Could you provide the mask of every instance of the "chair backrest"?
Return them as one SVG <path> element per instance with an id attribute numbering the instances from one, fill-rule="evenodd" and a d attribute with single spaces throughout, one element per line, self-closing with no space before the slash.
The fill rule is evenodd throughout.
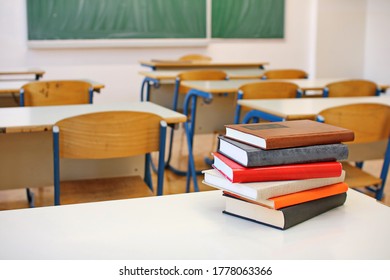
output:
<path id="1" fill-rule="evenodd" d="M 308 74 L 305 71 L 297 69 L 275 69 L 273 70 L 268 70 L 264 72 L 263 79 L 304 79 L 308 78 Z"/>
<path id="2" fill-rule="evenodd" d="M 173 100 L 173 109 L 177 111 L 177 103 L 179 98 L 179 94 L 186 94 L 191 88 L 186 87 L 181 85 L 181 81 L 183 81 L 188 80 L 186 81 L 195 80 L 225 80 L 229 77 L 228 76 L 223 70 L 205 69 L 201 69 L 203 70 L 192 70 L 180 72 L 176 78 Z"/>
<path id="3" fill-rule="evenodd" d="M 375 198 L 381 200 L 386 180 L 390 162 L 390 150 L 389 146 L 390 126 L 390 106 L 382 104 L 370 103 L 353 104 L 335 107 L 324 110 L 319 113 L 319 117 L 326 123 L 346 128 L 353 130 L 355 134 L 355 138 L 353 142 L 347 142 L 349 150 L 348 161 L 356 163 L 356 168 L 349 164 L 345 164 L 345 169 L 348 170 L 347 174 L 346 181 L 351 184 L 350 187 L 361 187 L 365 186 L 367 190 L 375 192 Z M 359 171 L 363 166 L 363 162 L 369 160 L 379 160 L 383 160 L 382 168 L 380 172 L 380 177 L 377 172 L 376 175 L 366 176 L 364 171 Z M 378 188 L 371 188 L 371 184 L 379 184 Z"/>
<path id="4" fill-rule="evenodd" d="M 181 61 L 203 61 L 205 62 L 210 61 L 213 59 L 210 57 L 205 55 L 197 54 L 188 54 L 183 56 L 182 56 L 178 59 Z"/>
<path id="5" fill-rule="evenodd" d="M 294 98 L 301 97 L 302 94 L 299 88 L 296 84 L 288 82 L 270 81 L 259 82 L 249 83 L 245 84 L 240 87 L 238 92 L 237 99 L 269 99 L 290 98 Z M 235 123 L 239 123 L 241 116 L 241 109 L 249 109 L 242 106 L 237 103 L 234 121 Z"/>
<path id="6" fill-rule="evenodd" d="M 90 82 L 74 80 L 60 80 L 56 81 L 38 81 L 27 83 L 21 88 L 20 97 L 20 106 L 45 106 L 60 105 L 83 104 L 88 104 L 93 102 L 93 88 Z"/>
<path id="7" fill-rule="evenodd" d="M 325 86 L 323 93 L 323 97 L 339 97 L 360 96 L 375 96 L 380 95 L 380 91 L 376 83 L 366 80 L 361 80 L 355 79 L 357 80 L 347 80 L 330 83 Z"/>
<path id="8" fill-rule="evenodd" d="M 183 81 L 188 80 L 186 81 L 195 80 L 224 80 L 228 78 L 227 74 L 222 70 L 206 69 L 204 70 L 194 70 L 186 71 L 179 73 L 176 80 L 180 83 L 180 81 Z M 179 87 L 179 93 L 187 93 L 190 88 L 185 87 L 181 85 Z"/>
<path id="9" fill-rule="evenodd" d="M 353 130 L 355 135 L 355 140 L 351 143 L 367 143 L 386 140 L 386 142 L 390 135 L 390 106 L 382 104 L 370 103 L 360 103 L 352 104 L 334 107 L 322 111 L 318 114 L 324 119 L 324 122 Z"/>
<path id="10" fill-rule="evenodd" d="M 81 115 L 68 118 L 59 121 L 55 124 L 59 129 L 60 133 L 59 144 L 61 158 L 73 158 L 96 159 L 126 157 L 143 154 L 159 150 L 159 124 L 162 118 L 152 113 L 125 111 L 114 111 L 112 112 L 101 112 Z"/>
<path id="11" fill-rule="evenodd" d="M 59 169 L 60 158 L 84 159 L 102 159 L 127 157 L 145 154 L 147 155 L 152 152 L 159 151 L 158 180 L 158 189 L 162 191 L 162 184 L 163 180 L 166 128 L 166 124 L 161 117 L 151 113 L 127 111 L 110 111 L 106 112 L 99 112 L 75 116 L 58 121 L 53 128 L 54 153 L 55 191 L 56 195 L 59 195 L 59 186 L 60 182 Z M 147 163 L 145 166 L 145 176 L 150 176 Z M 59 203 L 59 198 L 54 200 Z"/>

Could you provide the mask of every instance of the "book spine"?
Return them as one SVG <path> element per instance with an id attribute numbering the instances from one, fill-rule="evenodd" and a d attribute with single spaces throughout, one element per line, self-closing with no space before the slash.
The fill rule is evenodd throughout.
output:
<path id="1" fill-rule="evenodd" d="M 353 138 L 350 133 L 327 134 L 323 134 L 319 135 L 300 136 L 294 137 L 295 136 L 267 139 L 267 144 L 266 149 L 277 149 L 282 147 L 285 148 L 291 147 L 306 146 L 324 144 L 331 144 L 351 141 Z"/>
<path id="2" fill-rule="evenodd" d="M 343 171 L 341 177 L 318 178 L 306 180 L 294 181 L 292 183 L 288 183 L 284 185 L 277 185 L 271 188 L 265 189 L 257 189 L 257 197 L 254 199 L 268 199 L 274 197 L 298 192 L 325 186 L 341 182 L 343 182 L 345 178 L 345 171 Z"/>
<path id="3" fill-rule="evenodd" d="M 347 184 L 341 181 L 340 183 L 329 185 L 323 187 L 315 188 L 303 191 L 271 198 L 269 200 L 274 201 L 274 209 L 279 209 L 298 204 L 330 196 L 342 193 L 347 192 L 348 188 Z"/>
<path id="4" fill-rule="evenodd" d="M 283 229 L 287 229 L 293 226 L 326 212 L 332 209 L 340 206 L 344 204 L 346 200 L 347 193 L 343 193 L 341 194 L 335 195 L 328 197 L 323 198 L 292 206 L 281 209 L 284 215 L 285 219 L 285 223 Z"/>
<path id="5" fill-rule="evenodd" d="M 332 161 L 339 161 L 344 160 L 348 158 L 348 146 L 344 144 L 334 144 L 332 145 L 318 145 L 285 149 L 280 149 L 264 151 L 248 151 L 247 154 L 248 158 L 248 162 L 247 167 L 256 167 L 274 165 L 296 164 L 303 163 L 321 162 Z M 234 160 L 233 158 L 230 159 Z"/>

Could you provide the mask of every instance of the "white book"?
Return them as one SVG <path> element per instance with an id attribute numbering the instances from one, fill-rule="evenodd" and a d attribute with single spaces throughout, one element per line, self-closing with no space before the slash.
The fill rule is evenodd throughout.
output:
<path id="1" fill-rule="evenodd" d="M 204 175 L 203 183 L 219 189 L 225 190 L 250 199 L 255 200 L 260 200 L 297 192 L 333 184 L 343 182 L 345 178 L 345 171 L 343 170 L 341 175 L 338 177 L 318 178 L 299 180 L 275 181 L 260 182 L 240 183 L 233 183 L 230 181 L 218 171 L 214 169 L 210 169 L 202 171 Z"/>

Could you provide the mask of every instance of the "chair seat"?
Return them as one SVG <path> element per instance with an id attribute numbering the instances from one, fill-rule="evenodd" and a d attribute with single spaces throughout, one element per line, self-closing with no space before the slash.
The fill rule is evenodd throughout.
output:
<path id="1" fill-rule="evenodd" d="M 153 192 L 148 187 L 140 176 L 133 176 L 129 177 L 118 177 L 114 178 L 92 179 L 69 181 L 61 181 L 61 204 L 68 204 L 92 202 L 133 198 L 145 197 L 150 196 L 154 196 Z"/>
<path id="2" fill-rule="evenodd" d="M 374 176 L 367 172 L 346 162 L 342 162 L 343 168 L 346 172 L 345 182 L 349 185 L 350 188 L 363 188 L 367 186 L 377 186 L 381 184 L 382 180 L 378 177 Z"/>

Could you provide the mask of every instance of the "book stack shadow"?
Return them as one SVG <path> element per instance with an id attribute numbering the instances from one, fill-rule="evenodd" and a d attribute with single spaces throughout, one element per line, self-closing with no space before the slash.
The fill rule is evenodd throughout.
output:
<path id="1" fill-rule="evenodd" d="M 204 183 L 222 190 L 225 201 L 225 207 L 223 213 L 280 229 L 287 229 L 344 204 L 347 197 L 348 185 L 344 182 L 345 174 L 340 161 L 348 159 L 348 146 L 343 143 L 354 140 L 354 133 L 350 130 L 310 120 L 297 120 L 292 121 L 265 123 L 226 125 L 226 132 L 224 136 L 218 136 L 218 149 L 213 154 L 214 161 L 212 169 L 204 170 Z"/>

